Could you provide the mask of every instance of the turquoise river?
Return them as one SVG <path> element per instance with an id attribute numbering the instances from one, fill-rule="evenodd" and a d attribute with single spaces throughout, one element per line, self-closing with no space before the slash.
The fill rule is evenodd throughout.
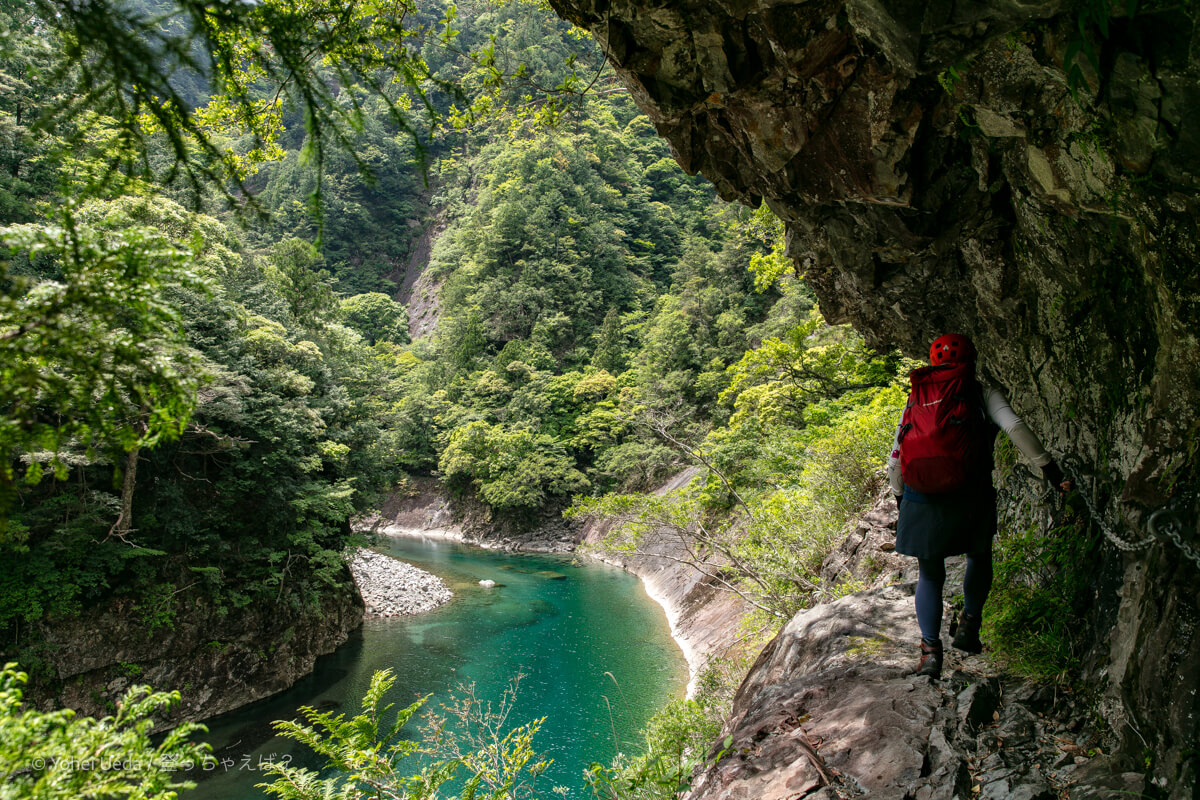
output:
<path id="1" fill-rule="evenodd" d="M 436 709 L 459 684 L 474 683 L 477 697 L 496 702 L 515 674 L 524 673 L 509 724 L 516 725 L 546 717 L 533 744 L 555 762 L 537 784 L 540 796 L 553 797 L 552 786 L 568 787 L 569 797 L 584 798 L 583 769 L 593 761 L 608 763 L 618 748 L 635 752 L 640 729 L 657 708 L 684 692 L 688 672 L 681 652 L 672 639 L 662 609 L 646 595 L 635 576 L 593 561 L 532 554 L 508 554 L 435 539 L 386 538 L 379 549 L 443 577 L 456 595 L 445 607 L 417 616 L 367 621 L 340 649 L 318 661 L 314 673 L 289 690 L 208 722 L 210 740 L 220 763 L 208 772 L 196 774 L 198 788 L 181 796 L 192 800 L 258 798 L 267 796 L 254 786 L 269 777 L 257 768 L 262 758 L 291 756 L 291 763 L 315 766 L 301 746 L 272 737 L 271 721 L 295 718 L 299 705 L 354 714 L 375 670 L 390 668 L 399 676 L 389 700 L 400 706 L 432 693 L 428 706 Z M 501 585 L 487 590 L 477 584 L 485 578 Z"/>

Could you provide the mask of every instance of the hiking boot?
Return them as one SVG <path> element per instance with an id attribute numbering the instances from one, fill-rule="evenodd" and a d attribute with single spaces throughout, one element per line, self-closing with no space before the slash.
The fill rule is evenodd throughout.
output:
<path id="1" fill-rule="evenodd" d="M 931 644 L 922 639 L 920 645 L 922 655 L 914 676 L 929 676 L 933 678 L 940 678 L 943 658 L 943 646 L 940 639 Z"/>
<path id="2" fill-rule="evenodd" d="M 959 620 L 952 642 L 954 648 L 968 653 L 977 654 L 982 652 L 983 647 L 979 635 L 981 623 L 981 617 L 963 612 Z"/>

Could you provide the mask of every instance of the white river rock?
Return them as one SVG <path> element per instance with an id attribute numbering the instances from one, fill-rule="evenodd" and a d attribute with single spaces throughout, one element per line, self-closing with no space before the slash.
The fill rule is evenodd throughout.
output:
<path id="1" fill-rule="evenodd" d="M 442 579 L 403 561 L 360 547 L 349 558 L 349 567 L 362 597 L 365 607 L 365 617 L 374 618 L 416 614 L 431 610 L 450 600 L 453 595 Z"/>

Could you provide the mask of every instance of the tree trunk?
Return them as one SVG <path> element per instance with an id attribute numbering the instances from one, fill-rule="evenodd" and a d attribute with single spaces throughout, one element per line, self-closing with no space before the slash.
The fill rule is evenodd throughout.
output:
<path id="1" fill-rule="evenodd" d="M 140 452 L 140 446 L 136 446 L 127 453 L 122 483 L 120 515 L 109 532 L 109 537 L 116 537 L 124 540 L 127 535 L 133 532 L 132 519 L 132 509 L 133 495 L 136 484 L 136 473 L 138 460 Z"/>

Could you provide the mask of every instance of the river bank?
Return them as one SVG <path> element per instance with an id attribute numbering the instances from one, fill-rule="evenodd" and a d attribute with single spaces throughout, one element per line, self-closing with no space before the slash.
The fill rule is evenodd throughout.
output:
<path id="1" fill-rule="evenodd" d="M 579 538 L 579 524 L 565 521 L 556 510 L 549 510 L 534 524 L 525 525 L 493 519 L 484 505 L 470 498 L 452 498 L 445 493 L 439 481 L 431 477 L 415 477 L 409 479 L 385 500 L 379 512 L 359 518 L 351 523 L 356 531 L 387 536 L 407 536 L 460 542 L 492 550 L 553 554 L 568 554 L 575 551 Z"/>
<path id="2" fill-rule="evenodd" d="M 741 642 L 742 622 L 752 610 L 751 605 L 738 596 L 716 586 L 708 576 L 686 563 L 687 554 L 682 542 L 666 533 L 647 536 L 637 554 L 618 554 L 601 549 L 600 544 L 611 531 L 611 522 L 590 521 L 584 524 L 580 538 L 581 551 L 587 556 L 622 568 L 639 577 L 648 595 L 663 608 L 675 640 L 684 654 L 689 666 L 688 697 L 694 695 L 701 672 L 715 659 L 733 654 Z M 655 494 L 663 494 L 683 488 L 700 472 L 700 468 L 690 468 L 679 473 L 655 489 Z"/>
<path id="3" fill-rule="evenodd" d="M 74 616 L 48 620 L 41 629 L 44 663 L 31 682 L 25 696 L 42 708 L 70 708 L 81 714 L 99 717 L 111 714 L 126 691 L 136 683 L 180 691 L 181 702 L 159 718 L 164 730 L 181 722 L 207 719 L 286 690 L 310 673 L 318 657 L 335 651 L 363 621 L 363 605 L 347 568 L 335 585 L 322 587 L 309 609 L 285 609 L 263 600 L 242 607 L 216 606 L 208 597 L 190 592 L 186 583 L 177 592 L 174 613 L 167 624 L 150 625 L 127 598 L 118 598 Z"/>
<path id="4" fill-rule="evenodd" d="M 355 529 L 385 537 L 406 537 L 461 542 L 493 550 L 532 553 L 572 554 L 618 567 L 636 576 L 649 597 L 662 608 L 673 638 L 683 654 L 689 669 L 688 695 L 693 694 L 700 672 L 715 658 L 726 656 L 737 648 L 741 632 L 740 624 L 751 609 L 748 603 L 712 584 L 701 572 L 685 563 L 682 545 L 667 537 L 651 537 L 638 554 L 605 553 L 598 546 L 610 529 L 602 522 L 569 523 L 561 519 L 523 534 L 502 528 L 490 528 L 472 516 L 470 505 L 447 499 L 433 479 L 417 479 L 387 500 L 381 513 L 355 521 Z M 683 487 L 699 472 L 692 467 L 677 474 L 654 490 L 661 494 Z"/>
<path id="5" fill-rule="evenodd" d="M 299 705 L 355 713 L 376 669 L 390 669 L 398 681 L 387 701 L 401 706 L 428 695 L 424 708 L 435 713 L 469 685 L 477 698 L 497 703 L 517 675 L 523 676 L 509 720 L 512 725 L 545 718 L 535 742 L 539 753 L 555 760 L 541 796 L 551 795 L 549 784 L 570 786 L 572 798 L 591 797 L 580 783 L 584 768 L 593 761 L 608 762 L 618 749 L 632 750 L 641 741 L 639 734 L 655 710 L 682 694 L 687 680 L 686 668 L 659 607 L 640 593 L 636 576 L 610 566 L 551 555 L 485 550 L 440 539 L 380 536 L 374 549 L 385 556 L 412 564 L 443 579 L 454 595 L 453 601 L 425 613 L 366 620 L 345 645 L 318 663 L 314 672 L 289 691 L 210 724 L 212 744 L 238 763 L 248 754 L 256 764 L 260 754 L 294 754 L 293 764 L 320 767 L 305 748 L 272 738 L 272 720 L 293 718 Z M 262 800 L 253 786 L 262 777 L 234 769 L 205 781 L 195 800 Z M 480 581 L 494 579 L 498 586 L 486 589 Z"/>

